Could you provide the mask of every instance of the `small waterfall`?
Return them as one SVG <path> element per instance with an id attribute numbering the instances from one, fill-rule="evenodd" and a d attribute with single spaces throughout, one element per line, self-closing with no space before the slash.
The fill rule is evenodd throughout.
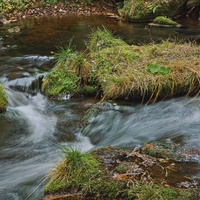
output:
<path id="1" fill-rule="evenodd" d="M 44 179 L 46 175 L 52 168 L 62 157 L 62 152 L 60 146 L 65 147 L 78 148 L 84 151 L 90 150 L 93 146 L 88 138 L 80 134 L 80 128 L 74 127 L 75 125 L 74 121 L 79 120 L 80 117 L 70 107 L 73 102 L 66 103 L 64 102 L 61 108 L 59 103 L 50 102 L 45 96 L 40 93 L 41 80 L 45 73 L 39 69 L 50 61 L 49 57 L 29 56 L 23 57 L 15 57 L 12 59 L 8 59 L 9 67 L 6 66 L 4 72 L 0 78 L 0 82 L 4 84 L 6 92 L 8 96 L 8 105 L 6 114 L 0 117 L 0 189 L 0 200 L 23 200 L 27 198 L 30 200 L 34 200 L 43 195 L 43 188 L 45 184 Z M 67 121 L 70 121 L 70 125 L 71 127 L 64 127 L 64 131 L 60 132 L 60 125 L 58 121 L 68 125 Z M 63 140 L 58 139 L 62 135 Z M 73 130 L 68 132 L 69 128 Z M 3 70 L 4 66 L 0 66 Z"/>
<path id="2" fill-rule="evenodd" d="M 24 121 L 25 125 L 29 128 L 27 130 L 29 134 L 29 135 L 26 136 L 26 140 L 29 138 L 30 141 L 35 142 L 39 142 L 44 140 L 45 139 L 52 137 L 55 131 L 57 119 L 56 118 L 52 113 L 48 113 L 48 101 L 42 94 L 38 93 L 34 96 L 30 96 L 28 97 L 23 93 L 18 92 L 14 91 L 9 91 L 8 93 L 9 99 L 9 103 L 8 112 L 10 111 L 16 115 L 20 116 Z"/>
<path id="3" fill-rule="evenodd" d="M 83 130 L 83 134 L 91 138 L 92 143 L 99 147 L 104 146 L 111 145 L 121 147 L 131 147 L 140 146 L 148 142 L 163 139 L 169 139 L 182 138 L 182 144 L 186 147 L 200 148 L 200 142 L 199 144 L 200 137 L 199 133 L 200 127 L 200 111 L 199 107 L 200 103 L 200 99 L 199 97 L 195 99 L 185 98 L 179 98 L 157 103 L 153 105 L 145 106 L 138 105 L 132 106 L 111 106 L 111 108 L 107 110 L 104 109 L 99 111 L 98 115 L 91 116 L 89 123 Z"/>

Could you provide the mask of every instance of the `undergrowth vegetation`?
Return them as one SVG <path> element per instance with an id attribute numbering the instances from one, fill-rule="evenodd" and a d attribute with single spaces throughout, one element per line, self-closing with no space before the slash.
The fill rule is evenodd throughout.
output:
<path id="1" fill-rule="evenodd" d="M 153 19 L 158 16 L 164 15 L 165 16 L 172 17 L 179 13 L 181 9 L 184 5 L 185 4 L 185 0 L 174 1 L 174 0 L 163 1 L 157 0 L 152 1 L 150 0 L 136 0 L 138 1 L 132 0 L 124 0 L 123 2 L 117 9 L 120 16 L 128 20 L 139 21 L 148 21 Z"/>
<path id="2" fill-rule="evenodd" d="M 5 112 L 6 111 L 6 107 L 8 103 L 8 98 L 5 92 L 4 87 L 1 83 L 0 85 L 0 113 Z"/>
<path id="3" fill-rule="evenodd" d="M 8 13 L 12 13 L 16 14 L 20 11 L 23 11 L 29 8 L 31 8 L 39 6 L 44 6 L 49 5 L 47 4 L 53 5 L 57 4 L 61 2 L 68 4 L 69 2 L 69 0 L 34 0 L 1 0 L 0 3 L 0 13 L 4 14 Z M 91 1 L 89 0 L 79 0 L 81 1 L 77 1 L 78 4 L 78 2 L 80 3 L 91 4 Z"/>
<path id="4" fill-rule="evenodd" d="M 161 44 L 151 44 L 139 46 L 130 46 L 120 39 L 116 38 L 107 30 L 98 30 L 93 32 L 87 45 L 87 49 L 86 53 L 79 53 L 69 48 L 63 49 L 58 54 L 56 66 L 52 71 L 45 79 L 43 85 L 43 90 L 48 95 L 58 96 L 70 93 L 77 93 L 82 94 L 85 88 L 89 86 L 92 93 L 101 94 L 103 99 L 136 99 L 146 103 L 152 103 L 164 99 L 184 95 L 190 95 L 192 96 L 199 95 L 200 85 L 200 65 L 199 58 L 200 46 L 190 43 L 172 43 L 164 40 Z"/>

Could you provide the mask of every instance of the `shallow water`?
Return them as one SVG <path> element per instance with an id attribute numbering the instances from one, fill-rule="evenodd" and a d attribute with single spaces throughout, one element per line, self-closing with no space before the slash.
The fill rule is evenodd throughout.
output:
<path id="1" fill-rule="evenodd" d="M 199 149 L 200 111 L 200 98 L 193 99 L 189 98 L 179 98 L 157 103 L 149 106 L 144 106 L 133 103 L 122 103 L 117 102 L 117 105 L 108 104 L 99 112 L 97 116 L 92 116 L 89 121 L 90 123 L 82 130 L 80 123 L 83 117 L 84 113 L 95 101 L 90 99 L 81 99 L 56 102 L 49 101 L 46 97 L 41 94 L 39 88 L 42 77 L 53 67 L 53 52 L 56 52 L 58 46 L 68 45 L 71 40 L 78 50 L 84 50 L 88 35 L 97 27 L 105 26 L 130 44 L 138 44 L 150 42 L 152 39 L 158 42 L 164 39 L 169 39 L 174 40 L 178 38 L 186 39 L 193 38 L 198 38 L 200 34 L 199 26 L 199 22 L 191 22 L 185 21 L 181 29 L 155 28 L 149 29 L 145 23 L 139 24 L 126 23 L 102 16 L 84 17 L 71 16 L 69 17 L 61 17 L 33 19 L 19 21 L 15 23 L 0 27 L 0 81 L 5 85 L 6 91 L 9 97 L 9 105 L 6 115 L 0 115 L 0 200 L 14 200 L 35 199 L 41 196 L 43 187 L 46 182 L 45 177 L 55 164 L 62 159 L 62 154 L 61 147 L 66 147 L 79 148 L 85 151 L 110 145 L 121 147 L 126 147 L 133 148 L 136 146 L 140 146 L 147 142 L 163 139 L 167 142 L 174 142 L 187 149 Z M 21 31 L 18 33 L 8 33 L 8 29 L 19 25 Z M 197 155 L 194 159 L 199 163 L 199 158 Z M 196 173 L 195 177 L 199 178 L 200 174 Z"/>

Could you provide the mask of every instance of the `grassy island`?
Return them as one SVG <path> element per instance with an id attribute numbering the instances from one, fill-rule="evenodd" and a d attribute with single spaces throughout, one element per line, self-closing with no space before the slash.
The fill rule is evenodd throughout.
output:
<path id="1" fill-rule="evenodd" d="M 75 95 L 86 94 L 99 95 L 104 99 L 132 99 L 150 103 L 169 98 L 179 96 L 188 95 L 192 96 L 199 95 L 200 85 L 200 65 L 199 58 L 200 46 L 190 43 L 172 43 L 164 40 L 161 44 L 151 44 L 139 46 L 129 45 L 120 39 L 115 37 L 107 30 L 98 30 L 91 35 L 88 43 L 86 52 L 83 53 L 77 52 L 71 48 L 62 48 L 57 56 L 57 62 L 54 68 L 44 79 L 43 84 L 42 91 L 50 97 L 55 98 L 68 94 Z"/>

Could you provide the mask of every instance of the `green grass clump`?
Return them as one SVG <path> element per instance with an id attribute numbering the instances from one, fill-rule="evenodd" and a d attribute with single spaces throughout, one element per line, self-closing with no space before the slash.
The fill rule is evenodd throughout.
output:
<path id="1" fill-rule="evenodd" d="M 120 184 L 116 182 L 114 182 L 109 178 L 105 174 L 105 172 L 101 170 L 101 164 L 92 154 L 88 153 L 83 153 L 78 150 L 68 149 L 64 151 L 65 153 L 65 157 L 63 161 L 55 168 L 50 175 L 50 180 L 48 184 L 45 189 L 45 194 L 52 193 L 63 192 L 76 194 L 77 193 L 83 196 L 91 196 L 104 197 L 102 196 L 111 197 L 115 197 L 119 194 Z"/>
<path id="2" fill-rule="evenodd" d="M 153 103 L 158 100 L 183 95 L 198 95 L 200 88 L 200 73 L 199 69 L 200 65 L 198 61 L 199 47 L 192 44 L 177 44 L 168 42 L 164 42 L 161 44 L 153 44 L 140 46 L 118 45 L 120 46 L 109 47 L 90 53 L 90 57 L 92 64 L 92 74 L 91 74 L 101 87 L 104 99 L 137 99 L 143 102 Z"/>
<path id="3" fill-rule="evenodd" d="M 114 47 L 122 45 L 126 45 L 126 43 L 120 39 L 114 37 L 112 33 L 108 30 L 104 28 L 102 29 L 98 29 L 91 34 L 89 40 L 88 44 L 87 45 L 89 50 L 91 51 L 95 51 L 110 47 Z"/>
<path id="4" fill-rule="evenodd" d="M 42 91 L 49 96 L 56 96 L 70 94 L 89 94 L 93 95 L 97 94 L 104 99 L 133 99 L 141 101 L 143 103 L 151 103 L 168 98 L 179 96 L 188 95 L 192 96 L 199 95 L 200 87 L 200 68 L 199 55 L 200 47 L 194 44 L 188 43 L 171 43 L 166 41 L 159 44 L 153 44 L 138 46 L 130 46 L 120 39 L 114 37 L 108 30 L 98 30 L 93 33 L 87 46 L 87 54 L 77 52 L 70 48 L 61 48 L 56 57 L 57 61 L 55 66 L 48 76 L 44 80 L 42 86 Z"/>
<path id="5" fill-rule="evenodd" d="M 176 22 L 171 19 L 164 16 L 160 16 L 156 17 L 153 21 L 153 23 L 165 25 L 177 25 L 177 22 Z"/>
<path id="6" fill-rule="evenodd" d="M 165 187 L 161 185 L 157 185 L 152 183 L 139 184 L 139 183 L 129 189 L 129 198 L 135 197 L 136 199 L 147 200 L 153 199 L 156 200 L 188 200 L 194 198 L 195 194 L 196 195 L 194 190 L 187 189 L 187 190 L 182 189 L 178 189 L 170 187 Z"/>
<path id="7" fill-rule="evenodd" d="M 43 79 L 42 88 L 42 92 L 46 94 L 47 96 L 52 97 L 57 97 L 61 96 L 61 97 L 69 94 L 73 96 L 79 93 L 87 80 L 88 72 L 88 67 L 85 61 L 83 54 L 78 52 L 74 50 L 70 47 L 64 48 L 66 47 L 61 47 L 58 52 L 55 56 L 56 60 L 56 64 L 55 66 L 49 74 Z"/>
<path id="8" fill-rule="evenodd" d="M 8 98 L 6 93 L 5 92 L 4 87 L 1 83 L 0 86 L 0 113 L 5 112 L 6 111 L 6 107 L 8 103 Z"/>

